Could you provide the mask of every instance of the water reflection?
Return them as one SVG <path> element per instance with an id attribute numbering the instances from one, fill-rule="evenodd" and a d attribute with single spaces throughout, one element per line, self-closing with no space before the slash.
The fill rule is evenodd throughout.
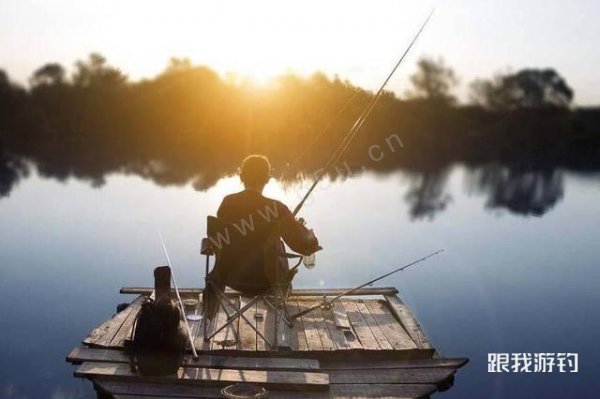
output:
<path id="1" fill-rule="evenodd" d="M 565 192 L 564 183 L 564 170 L 557 167 L 524 166 L 507 163 L 493 163 L 466 167 L 466 190 L 486 197 L 485 208 L 494 211 L 507 211 L 515 215 L 530 216 L 541 216 L 555 207 L 563 198 Z M 453 165 L 416 168 L 379 168 L 375 171 L 380 175 L 401 172 L 408 177 L 408 188 L 404 198 L 407 204 L 410 218 L 414 220 L 426 219 L 430 220 L 446 210 L 452 204 L 452 197 L 447 191 L 448 178 Z M 42 177 L 63 181 L 72 176 L 87 182 L 93 187 L 103 187 L 107 173 L 85 169 L 85 171 L 59 164 L 32 164 L 5 153 L 0 153 L 0 197 L 7 197 L 20 180 L 28 177 L 32 168 Z M 190 184 L 195 190 L 206 191 L 215 186 L 221 178 L 235 173 L 235 168 L 210 168 L 194 173 L 190 170 L 185 172 L 157 161 L 143 164 L 132 163 L 120 170 L 122 174 L 133 174 L 152 181 L 160 186 L 182 186 Z M 339 168 L 328 176 L 331 181 L 341 181 L 372 170 L 367 167 L 356 168 L 345 164 L 345 168 Z M 291 186 L 310 179 L 314 175 L 299 171 L 277 177 L 283 187 Z"/>
<path id="2" fill-rule="evenodd" d="M 22 177 L 28 175 L 28 169 L 24 161 L 8 154 L 0 148 L 0 198 L 8 196 L 13 188 Z"/>
<path id="3" fill-rule="evenodd" d="M 495 209 L 505 209 L 515 214 L 541 216 L 552 208 L 564 197 L 564 179 L 562 171 L 554 169 L 543 169 L 523 168 L 498 165 L 491 165 L 476 170 L 469 174 L 470 185 L 487 196 L 486 208 Z"/>
<path id="4" fill-rule="evenodd" d="M 446 186 L 449 174 L 449 168 L 439 170 L 425 171 L 418 173 L 413 173 L 405 199 L 409 205 L 409 212 L 412 219 L 416 219 L 427 218 L 432 219 L 438 213 L 444 211 L 451 200 L 451 196 L 446 190 Z"/>

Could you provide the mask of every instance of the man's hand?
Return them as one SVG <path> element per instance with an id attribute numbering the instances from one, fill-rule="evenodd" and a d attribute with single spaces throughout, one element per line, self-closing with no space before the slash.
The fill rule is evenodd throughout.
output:
<path id="1" fill-rule="evenodd" d="M 309 229 L 308 232 L 309 235 L 308 240 L 315 244 L 313 245 L 312 249 L 312 253 L 314 253 L 322 249 L 322 248 L 319 244 L 318 240 L 315 234 L 314 233 L 313 229 Z"/>

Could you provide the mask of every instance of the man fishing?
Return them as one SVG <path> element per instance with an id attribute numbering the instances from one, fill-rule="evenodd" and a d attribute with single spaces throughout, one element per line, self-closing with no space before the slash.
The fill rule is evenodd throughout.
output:
<path id="1" fill-rule="evenodd" d="M 244 187 L 243 191 L 228 195 L 224 198 L 217 212 L 217 217 L 225 222 L 234 223 L 243 228 L 252 229 L 255 223 L 267 223 L 276 220 L 280 223 L 281 238 L 292 250 L 303 255 L 309 255 L 321 249 L 313 231 L 305 227 L 302 220 L 297 220 L 287 206 L 280 201 L 263 196 L 262 192 L 271 177 L 271 166 L 267 157 L 260 155 L 251 155 L 243 160 L 240 172 L 240 177 Z"/>
<path id="2" fill-rule="evenodd" d="M 261 195 L 271 176 L 271 168 L 268 158 L 260 155 L 252 155 L 245 158 L 240 169 L 240 177 L 245 190 L 225 196 L 218 210 L 217 218 L 209 217 L 207 221 L 208 239 L 204 240 L 217 255 L 213 269 L 209 274 L 207 262 L 207 284 L 203 293 L 203 312 L 211 321 L 220 305 L 218 292 L 223 292 L 226 285 L 249 296 L 259 295 L 274 287 L 286 290 L 291 289 L 291 280 L 296 270 L 290 270 L 283 241 L 294 251 L 303 255 L 310 255 L 321 249 L 317 239 L 312 230 L 307 229 L 302 221 L 296 219 L 288 207 L 279 201 Z"/>

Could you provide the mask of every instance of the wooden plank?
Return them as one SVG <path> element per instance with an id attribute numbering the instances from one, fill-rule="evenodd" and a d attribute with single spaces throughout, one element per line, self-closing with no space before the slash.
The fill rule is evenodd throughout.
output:
<path id="1" fill-rule="evenodd" d="M 264 319 L 265 331 L 265 335 L 269 341 L 270 347 L 267 343 L 266 350 L 277 350 L 277 314 L 275 310 L 264 301 L 260 301 L 260 303 L 264 304 L 266 311 L 266 316 Z"/>
<path id="2" fill-rule="evenodd" d="M 192 323 L 194 325 L 189 327 L 192 328 L 192 335 L 194 338 L 194 344 L 195 348 L 198 352 L 205 351 L 210 351 L 210 342 L 204 341 L 204 323 L 209 321 L 203 318 L 201 321 Z M 210 330 L 208 332 L 210 335 Z"/>
<path id="3" fill-rule="evenodd" d="M 313 312 L 314 314 L 315 324 L 318 330 L 318 333 L 321 340 L 322 346 L 324 351 L 330 351 L 336 349 L 336 347 L 333 341 L 330 336 L 328 327 L 322 309 L 317 309 Z"/>
<path id="4" fill-rule="evenodd" d="M 110 349 L 105 349 L 83 348 L 77 347 L 72 349 L 70 353 L 66 356 L 66 361 L 75 364 L 80 364 L 86 361 L 101 362 L 109 362 L 124 363 L 128 362 L 128 357 L 122 350 Z"/>
<path id="5" fill-rule="evenodd" d="M 149 397 L 154 399 L 162 397 L 173 398 L 221 398 L 220 388 L 172 384 L 142 383 L 143 382 L 134 383 L 122 381 L 117 381 L 104 378 L 99 378 L 94 380 L 94 384 L 96 389 L 115 397 L 126 398 L 132 398 Z"/>
<path id="6" fill-rule="evenodd" d="M 363 347 L 360 341 L 352 329 L 348 316 L 345 309 L 343 305 L 340 301 L 336 301 L 338 302 L 334 302 L 332 310 L 330 310 L 333 314 L 336 330 L 340 332 L 343 336 L 347 347 L 346 349 L 362 349 Z M 338 334 L 329 329 L 332 336 Z"/>
<path id="7" fill-rule="evenodd" d="M 292 345 L 291 342 L 291 327 L 283 320 L 283 316 L 285 316 L 285 311 L 282 309 L 278 309 L 276 313 L 276 321 L 275 319 L 276 327 L 276 350 L 291 350 Z"/>
<path id="8" fill-rule="evenodd" d="M 135 395 L 114 395 L 110 397 L 113 399 L 172 399 L 172 396 L 154 396 L 156 395 L 149 396 L 141 395 L 143 396 Z M 186 397 L 180 397 L 177 399 L 192 399 L 194 398 Z"/>
<path id="9" fill-rule="evenodd" d="M 202 316 L 202 297 L 198 296 L 196 299 L 197 303 L 196 307 L 192 308 L 187 307 L 185 308 L 186 312 L 186 316 Z M 194 321 L 187 319 L 188 324 L 192 333 L 192 336 L 196 336 L 197 332 L 197 328 L 202 324 L 201 320 Z"/>
<path id="10" fill-rule="evenodd" d="M 222 305 L 220 304 L 214 317 L 212 323 L 212 329 L 208 332 L 207 337 L 208 337 L 225 323 L 227 316 L 224 310 Z M 218 339 L 222 340 L 224 333 L 222 330 L 221 332 L 214 336 L 210 340 L 210 350 L 220 349 L 220 345 L 218 345 L 214 342 Z"/>
<path id="11" fill-rule="evenodd" d="M 123 323 L 129 315 L 137 313 L 141 306 L 144 300 L 144 296 L 139 296 L 124 310 L 116 314 L 110 319 L 106 321 L 89 333 L 87 337 L 83 341 L 84 344 L 92 346 L 106 347 L 110 346 L 111 341 L 117 333 Z"/>
<path id="12" fill-rule="evenodd" d="M 319 361 L 315 359 L 297 358 L 267 357 L 244 357 L 205 355 L 200 354 L 198 360 L 194 360 L 191 355 L 186 355 L 183 360 L 182 367 L 209 368 L 249 369 L 266 370 L 283 370 L 287 369 L 294 370 L 319 370 Z M 74 348 L 67 357 L 68 362 L 80 364 L 86 362 L 128 363 L 130 358 L 121 350 L 108 349 Z"/>
<path id="13" fill-rule="evenodd" d="M 142 395 L 114 395 L 110 397 L 113 399 L 173 399 L 173 397 L 171 396 L 158 396 L 154 395 L 150 396 Z M 182 397 L 180 396 L 176 399 L 195 399 L 188 396 Z"/>
<path id="14" fill-rule="evenodd" d="M 362 315 L 359 311 L 354 301 L 341 301 L 342 304 L 350 322 L 352 328 L 359 341 L 364 349 L 375 350 L 381 349 L 377 341 L 369 327 L 367 325 Z"/>
<path id="15" fill-rule="evenodd" d="M 414 399 L 427 397 L 432 394 L 437 390 L 435 385 L 427 384 L 377 384 L 373 385 L 369 384 L 337 384 L 331 386 L 332 398 L 340 399 L 374 398 L 397 399 Z"/>
<path id="16" fill-rule="evenodd" d="M 172 384 L 140 383 L 134 383 L 102 379 L 98 379 L 94 381 L 97 388 L 103 392 L 115 395 L 115 397 L 130 399 L 140 399 L 145 398 L 158 399 L 162 397 L 183 399 L 188 398 L 222 398 L 221 388 Z M 269 392 L 269 399 L 302 399 L 306 398 L 307 394 L 301 391 L 293 391 L 275 390 L 271 389 Z M 330 399 L 328 392 L 319 392 L 315 391 L 310 393 L 310 399 Z"/>
<path id="17" fill-rule="evenodd" d="M 267 342 L 259 336 L 257 336 L 256 351 L 265 351 L 273 349 L 276 341 L 275 326 L 275 315 L 271 308 L 261 299 L 257 303 L 255 313 L 263 317 L 258 318 L 254 318 L 256 329 L 266 338 Z"/>
<path id="18" fill-rule="evenodd" d="M 143 396 L 137 395 L 114 395 L 110 397 L 113 399 L 172 399 L 172 396 L 158 396 L 154 395 L 150 396 L 142 395 Z M 188 397 L 178 397 L 178 399 L 192 399 L 194 398 Z"/>
<path id="19" fill-rule="evenodd" d="M 292 370 L 311 371 L 320 369 L 320 365 L 317 359 L 302 358 L 266 357 L 246 357 L 227 355 L 220 356 L 212 355 L 199 355 L 198 360 L 194 360 L 191 356 L 186 356 L 183 362 L 183 367 L 209 368 L 230 369 L 259 370 L 277 370 L 288 371 Z"/>
<path id="20" fill-rule="evenodd" d="M 323 347 L 316 323 L 314 311 L 309 313 L 300 317 L 301 320 L 304 327 L 304 331 L 307 339 L 308 350 L 313 351 L 322 351 Z M 299 311 L 302 311 L 315 303 L 312 302 L 298 301 L 298 305 Z"/>
<path id="21" fill-rule="evenodd" d="M 135 305 L 136 307 L 131 310 L 116 333 L 107 346 L 113 348 L 123 348 L 126 340 L 132 339 L 132 330 L 141 306 Z"/>
<path id="22" fill-rule="evenodd" d="M 415 344 L 395 317 L 389 311 L 384 302 L 377 300 L 365 300 L 364 302 L 389 342 L 395 350 L 415 349 L 416 345 Z"/>
<path id="23" fill-rule="evenodd" d="M 198 351 L 206 351 L 210 349 L 210 342 L 204 342 L 204 317 L 200 320 L 194 321 L 188 320 L 188 324 L 191 331 L 194 342 L 195 349 Z M 193 316 L 202 315 L 203 308 L 202 297 L 200 294 L 197 298 L 198 303 L 195 309 L 186 310 L 186 315 L 195 315 Z"/>
<path id="24" fill-rule="evenodd" d="M 346 292 L 352 288 L 339 288 L 317 289 L 307 288 L 309 289 L 293 289 L 290 294 L 290 297 L 315 296 L 321 297 L 326 296 L 336 296 Z M 364 287 L 352 293 L 351 296 L 374 295 L 394 295 L 398 293 L 397 289 L 393 287 Z M 119 293 L 127 294 L 149 295 L 153 290 L 153 288 L 147 287 L 122 287 Z M 203 293 L 203 288 L 179 288 L 179 291 L 182 296 L 196 296 Z M 228 295 L 235 295 L 239 297 L 240 293 L 234 290 L 227 288 L 224 292 Z"/>
<path id="25" fill-rule="evenodd" d="M 467 358 L 453 358 L 445 359 L 441 358 L 429 359 L 411 359 L 407 360 L 393 359 L 384 359 L 372 360 L 367 358 L 359 360 L 337 359 L 329 360 L 324 358 L 320 363 L 322 371 L 340 369 L 348 370 L 381 369 L 404 369 L 409 368 L 413 369 L 420 368 L 453 368 L 457 369 L 466 364 L 470 360 Z"/>
<path id="26" fill-rule="evenodd" d="M 389 342 L 375 319 L 364 302 L 360 302 L 356 302 L 357 310 L 361 313 L 366 324 L 373 334 L 378 343 L 380 348 L 386 350 L 392 350 L 393 348 Z"/>
<path id="27" fill-rule="evenodd" d="M 431 384 L 436 385 L 453 376 L 456 370 L 453 368 L 425 368 L 409 369 L 386 369 L 384 373 L 382 370 L 329 370 L 329 376 L 331 384 Z"/>
<path id="28" fill-rule="evenodd" d="M 281 371 L 247 370 L 201 368 L 197 369 L 180 368 L 176 375 L 155 377 L 139 376 L 132 372 L 128 364 L 120 363 L 105 363 L 85 362 L 73 373 L 77 377 L 91 378 L 102 377 L 121 378 L 134 382 L 138 381 L 161 382 L 169 383 L 175 381 L 181 384 L 194 384 L 222 386 L 242 382 L 259 384 L 267 387 L 292 388 L 300 388 L 310 390 L 325 390 L 329 388 L 329 376 L 325 373 Z"/>
<path id="29" fill-rule="evenodd" d="M 309 288 L 311 289 L 293 289 L 289 295 L 293 297 L 306 296 L 316 296 L 320 297 L 327 296 L 336 296 L 348 291 L 353 288 L 327 288 L 315 289 Z M 390 295 L 394 295 L 399 292 L 393 287 L 367 287 L 354 291 L 350 296 Z"/>
<path id="30" fill-rule="evenodd" d="M 308 351 L 308 345 L 304 328 L 303 324 L 301 319 L 297 319 L 293 321 L 293 326 L 290 331 L 290 335 L 291 349 L 297 351 Z M 294 300 L 288 300 L 288 308 L 291 314 L 299 312 L 298 302 Z"/>
<path id="31" fill-rule="evenodd" d="M 344 331 L 348 331 L 348 329 L 341 329 L 336 326 L 334 313 L 332 309 L 327 309 L 322 311 L 325 323 L 329 333 L 330 338 L 334 345 L 336 350 L 343 350 L 351 348 L 345 336 Z M 360 345 L 356 340 L 355 345 Z"/>
<path id="32" fill-rule="evenodd" d="M 248 351 L 255 351 L 257 343 L 257 335 L 255 331 L 242 317 L 239 322 L 239 340 L 240 340 L 238 348 L 239 350 Z M 248 310 L 244 312 L 244 315 L 249 322 L 254 322 L 254 315 L 256 307 L 252 305 Z M 242 296 L 240 299 L 240 308 L 244 307 L 244 306 L 250 302 L 251 298 Z"/>
<path id="33" fill-rule="evenodd" d="M 333 312 L 335 324 L 338 328 L 345 329 L 350 329 L 351 327 L 345 310 L 341 302 L 337 301 L 333 305 Z"/>
<path id="34" fill-rule="evenodd" d="M 239 347 L 239 327 L 240 317 L 233 321 L 227 329 L 227 333 L 225 337 L 225 342 L 235 342 L 235 345 L 227 345 L 222 348 L 228 350 L 237 350 Z M 230 314 L 232 314 L 240 309 L 239 306 L 240 300 L 239 302 L 239 296 L 232 301 L 235 307 L 235 309 L 228 305 L 225 305 L 228 307 Z"/>
<path id="35" fill-rule="evenodd" d="M 211 339 L 211 350 L 223 350 L 232 349 L 234 350 L 238 348 L 238 340 L 236 336 L 239 326 L 239 319 L 235 319 Z M 223 300 L 219 309 L 216 320 L 215 328 L 219 328 L 227 322 L 228 318 L 225 308 L 229 314 L 232 314 L 238 310 Z M 239 306 L 237 298 L 231 298 L 232 302 L 234 302 L 234 306 Z"/>
<path id="36" fill-rule="evenodd" d="M 391 310 L 392 314 L 398 319 L 418 348 L 427 349 L 433 348 L 433 346 L 418 322 L 406 304 L 396 295 L 384 295 L 384 297 Z"/>

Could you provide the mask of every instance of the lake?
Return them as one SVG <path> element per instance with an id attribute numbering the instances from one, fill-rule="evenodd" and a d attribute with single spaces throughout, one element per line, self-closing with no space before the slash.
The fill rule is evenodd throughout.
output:
<path id="1" fill-rule="evenodd" d="M 436 398 L 469 398 L 594 397 L 600 388 L 599 337 L 600 273 L 600 174 L 555 171 L 549 175 L 519 175 L 503 172 L 480 171 L 457 165 L 442 175 L 423 177 L 400 171 L 385 173 L 366 172 L 322 182 L 301 213 L 319 237 L 324 250 L 317 255 L 317 266 L 311 270 L 302 269 L 295 280 L 295 287 L 347 287 L 359 284 L 443 247 L 446 252 L 383 281 L 381 285 L 397 287 L 438 350 L 446 357 L 470 357 L 470 362 L 458 372 L 454 387 Z M 114 313 L 117 304 L 132 299 L 117 292 L 122 285 L 152 285 L 152 268 L 165 263 L 158 233 L 164 236 L 180 287 L 203 286 L 203 262 L 198 247 L 206 227 L 206 215 L 214 214 L 223 196 L 242 188 L 237 177 L 224 177 L 207 191 L 197 191 L 190 185 L 163 187 L 134 175 L 109 175 L 101 188 L 73 178 L 60 182 L 33 174 L 21 180 L 0 203 L 0 318 L 3 327 L 0 336 L 0 398 L 96 398 L 90 383 L 72 378 L 73 367 L 64 362 L 66 354 L 93 328 Z M 579 373 L 487 373 L 487 354 L 491 352 L 574 352 L 579 354 Z M 307 183 L 281 184 L 272 180 L 264 194 L 281 199 L 293 209 Z"/>

